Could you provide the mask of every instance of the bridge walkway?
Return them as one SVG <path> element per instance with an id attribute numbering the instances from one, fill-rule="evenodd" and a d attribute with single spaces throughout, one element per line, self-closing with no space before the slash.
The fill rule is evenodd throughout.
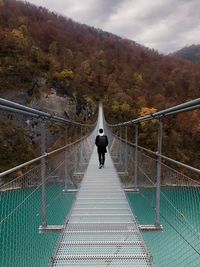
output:
<path id="1" fill-rule="evenodd" d="M 77 267 L 84 266 L 106 267 L 121 266 L 125 267 L 132 266 L 153 266 L 151 258 L 147 250 L 136 221 L 129 206 L 128 202 L 115 168 L 109 153 L 106 154 L 106 167 L 98 170 L 98 163 L 96 149 L 94 149 L 86 172 L 83 179 L 79 192 L 78 192 L 69 218 L 65 223 L 64 230 L 61 236 L 57 250 L 52 260 L 52 266 L 60 267 L 63 266 Z"/>

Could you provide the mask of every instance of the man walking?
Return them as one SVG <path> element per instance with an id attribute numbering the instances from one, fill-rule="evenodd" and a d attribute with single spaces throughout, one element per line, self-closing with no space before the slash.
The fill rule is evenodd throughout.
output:
<path id="1" fill-rule="evenodd" d="M 95 145 L 96 143 L 97 149 L 97 150 L 99 158 L 99 168 L 100 170 L 103 166 L 104 168 L 105 158 L 105 154 L 107 151 L 106 146 L 107 148 L 108 143 L 108 139 L 106 135 L 105 136 L 102 128 L 100 128 L 99 131 L 99 135 L 96 136 Z"/>

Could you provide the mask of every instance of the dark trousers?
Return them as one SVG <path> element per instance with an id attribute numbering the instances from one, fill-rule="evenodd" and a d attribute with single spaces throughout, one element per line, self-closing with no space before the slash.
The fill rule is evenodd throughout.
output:
<path id="1" fill-rule="evenodd" d="M 102 152 L 98 153 L 99 159 L 99 161 L 100 165 L 104 165 L 105 161 L 105 153 L 100 153 Z"/>

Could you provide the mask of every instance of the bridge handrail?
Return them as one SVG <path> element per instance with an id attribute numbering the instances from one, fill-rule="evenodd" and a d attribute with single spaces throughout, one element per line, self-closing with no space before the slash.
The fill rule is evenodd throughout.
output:
<path id="1" fill-rule="evenodd" d="M 48 158 L 47 157 L 57 153 L 66 149 L 67 148 L 80 142 L 89 136 L 89 134 L 88 134 L 84 136 L 75 141 L 64 146 L 54 150 L 50 152 L 46 152 L 42 155 L 31 160 L 23 163 L 19 165 L 5 171 L 0 173 L 0 178 L 1 178 L 6 175 L 11 174 L 11 173 L 20 169 L 27 166 L 44 158 Z"/>
<path id="2" fill-rule="evenodd" d="M 191 111 L 200 108 L 200 98 L 198 98 L 193 100 L 176 106 L 162 110 L 162 111 L 155 112 L 145 116 L 132 120 L 121 123 L 115 124 L 108 124 L 108 126 L 114 127 L 131 125 L 132 124 L 136 124 L 140 122 L 147 121 L 171 115 L 178 114 L 176 113 Z"/>
<path id="3" fill-rule="evenodd" d="M 22 113 L 20 114 L 28 115 L 34 117 L 40 118 L 67 125 L 81 126 L 88 127 L 92 127 L 96 124 L 85 124 L 71 120 L 68 120 L 58 116 L 52 115 L 49 113 L 45 112 L 35 109 L 19 104 L 2 98 L 0 98 L 0 109 L 3 110 L 12 112 L 17 113 Z"/>
<path id="4" fill-rule="evenodd" d="M 137 149 L 138 147 L 139 149 L 147 152 L 156 156 L 158 156 L 166 160 L 176 164 L 182 167 L 184 167 L 188 169 L 198 173 L 199 175 L 200 173 L 200 169 L 196 168 L 186 164 L 173 159 L 163 155 L 164 154 L 159 154 L 159 153 L 146 148 L 141 146 L 137 145 Z M 136 147 L 136 144 L 129 141 L 120 137 L 115 134 L 112 134 L 116 137 L 121 141 L 128 144 L 128 145 Z"/>

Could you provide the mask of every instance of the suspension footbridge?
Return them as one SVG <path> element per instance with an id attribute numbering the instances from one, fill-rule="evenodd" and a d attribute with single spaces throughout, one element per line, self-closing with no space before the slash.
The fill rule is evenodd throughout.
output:
<path id="1" fill-rule="evenodd" d="M 41 153 L 38 157 L 0 173 L 1 182 L 0 191 L 0 240 L 1 244 L 0 253 L 0 267 L 15 266 L 141 266 L 200 266 L 200 242 L 199 209 L 200 183 L 198 178 L 194 179 L 185 175 L 166 165 L 166 161 L 187 169 L 194 173 L 194 178 L 200 174 L 200 170 L 177 161 L 162 154 L 162 127 L 163 117 L 198 109 L 200 105 L 200 99 L 189 102 L 131 121 L 115 125 L 108 125 L 104 120 L 102 109 L 100 105 L 98 121 L 96 125 L 87 125 L 67 120 L 2 99 L 0 99 L 1 119 L 2 126 L 6 118 L 14 129 L 20 126 L 29 132 L 37 122 L 38 128 L 33 130 L 40 133 Z M 158 151 L 154 152 L 138 145 L 138 125 L 142 122 L 154 119 L 158 120 Z M 98 129 L 103 127 L 109 138 L 109 150 L 106 156 L 106 167 L 98 170 L 98 159 L 94 142 Z M 48 137 L 52 125 L 56 125 L 65 138 L 65 145 L 49 152 L 46 135 Z M 135 144 L 129 143 L 127 136 L 129 129 L 134 126 Z M 74 139 L 69 142 L 66 136 L 74 126 Z M 17 177 L 9 181 L 12 174 L 20 171 Z"/>
<path id="2" fill-rule="evenodd" d="M 150 255 L 147 250 L 135 219 L 128 204 L 125 194 L 118 177 L 110 156 L 107 156 L 106 165 L 105 169 L 98 169 L 96 149 L 92 154 L 88 167 L 82 182 L 69 218 L 64 226 L 64 229 L 60 239 L 59 245 L 53 260 L 52 266 L 153 266 Z"/>

